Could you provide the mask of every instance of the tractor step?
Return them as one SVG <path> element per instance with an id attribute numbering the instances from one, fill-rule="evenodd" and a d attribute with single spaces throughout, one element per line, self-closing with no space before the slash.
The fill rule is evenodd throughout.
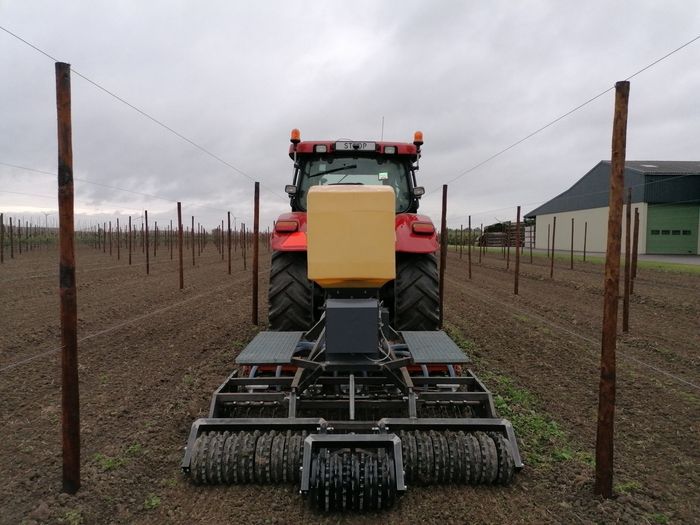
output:
<path id="1" fill-rule="evenodd" d="M 400 331 L 401 334 L 406 344 L 415 364 L 465 364 L 471 362 L 468 357 L 452 340 L 444 331 Z"/>
<path id="2" fill-rule="evenodd" d="M 290 363 L 304 332 L 299 331 L 289 332 L 279 332 L 265 331 L 257 334 L 254 338 L 237 357 L 235 362 L 240 365 L 255 365 L 262 364 L 281 365 Z"/>

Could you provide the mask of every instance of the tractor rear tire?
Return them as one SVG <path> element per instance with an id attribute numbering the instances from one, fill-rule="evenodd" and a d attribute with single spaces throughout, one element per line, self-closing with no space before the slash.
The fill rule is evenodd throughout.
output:
<path id="1" fill-rule="evenodd" d="M 395 300 L 394 319 L 396 329 L 410 331 L 430 331 L 439 329 L 439 286 L 437 260 L 434 254 L 419 254 L 397 253 L 396 266 Z"/>
<path id="2" fill-rule="evenodd" d="M 307 331 L 312 325 L 312 284 L 307 277 L 307 257 L 306 252 L 286 252 L 274 251 L 272 257 L 268 300 L 269 306 L 268 322 L 270 331 Z"/>

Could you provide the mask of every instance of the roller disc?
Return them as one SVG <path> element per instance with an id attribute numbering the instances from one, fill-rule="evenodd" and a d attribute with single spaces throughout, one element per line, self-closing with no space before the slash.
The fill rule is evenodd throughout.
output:
<path id="1" fill-rule="evenodd" d="M 191 453 L 191 457 L 190 474 L 192 479 L 195 484 L 203 484 L 207 483 L 206 466 L 206 459 L 208 454 L 209 442 L 209 437 L 208 433 L 202 433 L 195 441 Z"/>
<path id="2" fill-rule="evenodd" d="M 365 467 L 367 476 L 366 481 L 366 492 L 368 505 L 368 509 L 372 510 L 376 510 L 376 491 L 377 487 L 376 472 L 376 460 L 374 455 L 368 453 L 365 456 Z"/>
<path id="3" fill-rule="evenodd" d="M 210 439 L 209 452 L 207 455 L 207 473 L 208 483 L 213 484 L 219 484 L 223 483 L 222 469 L 223 457 L 223 447 L 225 439 L 224 433 L 216 432 L 210 432 Z"/>
<path id="4" fill-rule="evenodd" d="M 429 434 L 418 431 L 414 434 L 416 435 L 417 453 L 417 481 L 423 485 L 429 485 L 433 483 L 434 465 L 433 447 Z"/>
<path id="5" fill-rule="evenodd" d="M 498 459 L 496 447 L 492 438 L 483 432 L 475 432 L 474 434 L 479 444 L 482 458 L 482 463 L 483 467 L 481 483 L 486 484 L 493 484 L 496 480 L 498 473 Z"/>
<path id="6" fill-rule="evenodd" d="M 255 445 L 257 438 L 254 433 L 248 432 L 241 432 L 241 436 L 239 441 L 237 462 L 237 473 L 238 483 L 252 483 L 254 480 L 254 471 Z"/>
<path id="7" fill-rule="evenodd" d="M 505 485 L 511 484 L 515 471 L 514 460 L 511 452 L 509 440 L 502 435 L 496 432 L 488 434 L 493 440 L 496 448 L 498 460 L 498 470 L 495 483 Z"/>
<path id="8" fill-rule="evenodd" d="M 464 469 L 462 449 L 459 445 L 456 434 L 453 432 L 446 432 L 445 437 L 447 444 L 449 462 L 448 460 L 447 482 L 450 483 L 463 483 L 464 479 L 463 473 Z"/>
<path id="9" fill-rule="evenodd" d="M 310 488 L 308 496 L 311 504 L 317 508 L 320 508 L 320 503 L 321 499 L 319 495 L 322 491 L 322 484 L 321 463 L 317 452 L 312 457 L 310 468 L 311 468 L 310 477 Z"/>
<path id="10" fill-rule="evenodd" d="M 416 470 L 417 462 L 416 437 L 414 432 L 402 432 L 401 438 L 402 442 L 403 462 L 404 469 L 407 482 L 411 483 L 415 482 L 417 478 L 417 474 Z"/>
<path id="11" fill-rule="evenodd" d="M 447 475 L 447 470 L 450 459 L 448 456 L 449 453 L 444 433 L 437 431 L 430 431 L 430 438 L 433 446 L 434 466 L 434 479 L 436 483 L 444 483 L 448 482 Z"/>
<path id="12" fill-rule="evenodd" d="M 469 466 L 469 473 L 468 482 L 473 485 L 480 484 L 483 476 L 484 466 L 480 446 L 478 441 L 474 434 L 470 433 L 461 433 L 464 444 L 463 450 L 467 453 L 467 463 Z"/>
<path id="13" fill-rule="evenodd" d="M 238 437 L 237 433 L 231 433 L 227 431 L 223 434 L 226 436 L 224 442 L 223 463 L 222 467 L 223 471 L 223 482 L 229 484 L 235 483 L 235 448 Z"/>
<path id="14" fill-rule="evenodd" d="M 256 443 L 254 459 L 255 460 L 254 471 L 254 478 L 256 483 L 263 484 L 271 482 L 271 455 L 272 441 L 274 437 L 274 431 L 272 432 L 262 432 L 259 437 Z"/>
<path id="15" fill-rule="evenodd" d="M 277 433 L 272 440 L 271 455 L 271 463 L 270 467 L 271 471 L 271 482 L 277 484 L 283 483 L 286 464 L 285 450 L 287 437 L 287 433 Z"/>

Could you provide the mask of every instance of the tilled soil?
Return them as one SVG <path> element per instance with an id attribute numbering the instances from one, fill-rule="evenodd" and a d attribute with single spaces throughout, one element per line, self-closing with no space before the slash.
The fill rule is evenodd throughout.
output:
<path id="1" fill-rule="evenodd" d="M 478 373 L 497 394 L 505 382 L 535 401 L 527 408 L 562 431 L 556 446 L 565 445 L 571 454 L 534 450 L 528 429 L 522 429 L 521 450 L 527 465 L 511 487 L 411 487 L 394 510 L 378 515 L 322 515 L 308 509 L 293 487 L 193 487 L 178 469 L 191 421 L 207 413 L 210 395 L 232 369 L 234 356 L 258 330 L 251 322 L 251 270 L 244 270 L 239 250 L 234 255 L 232 276 L 212 245 L 192 265 L 191 252 L 185 255 L 185 290 L 179 291 L 176 261 L 163 249 L 151 263 L 151 274 L 146 277 L 143 255 L 136 253 L 133 266 L 85 246 L 78 251 L 78 281 L 82 438 L 82 488 L 76 496 L 61 494 L 59 337 L 56 253 L 35 251 L 0 266 L 0 384 L 2 439 L 0 446 L 0 523 L 294 523 L 298 522 L 551 523 L 692 523 L 700 520 L 700 462 L 698 433 L 700 422 L 700 277 L 640 270 L 632 300 L 630 334 L 621 336 L 618 352 L 618 390 L 616 428 L 616 499 L 604 501 L 592 496 L 593 469 L 590 462 L 595 436 L 602 299 L 602 266 L 578 263 L 573 271 L 558 260 L 553 281 L 545 259 L 522 263 L 519 296 L 512 295 L 513 260 L 508 272 L 501 257 L 491 254 L 478 265 L 474 254 L 473 279 L 468 281 L 466 255 L 449 254 L 446 281 L 445 323 L 452 336 L 468 345 Z M 263 247 L 260 271 L 261 321 L 267 317 L 265 302 L 269 256 Z"/>

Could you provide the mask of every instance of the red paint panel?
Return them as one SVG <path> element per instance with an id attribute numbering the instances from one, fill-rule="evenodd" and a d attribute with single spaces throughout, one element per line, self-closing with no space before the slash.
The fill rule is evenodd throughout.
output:
<path id="1" fill-rule="evenodd" d="M 276 251 L 306 251 L 307 247 L 307 240 L 306 236 L 307 226 L 307 216 L 305 212 L 290 212 L 279 215 L 278 221 L 295 220 L 299 223 L 299 231 L 291 233 L 284 233 L 273 231 L 272 236 L 272 249 Z"/>
<path id="2" fill-rule="evenodd" d="M 397 252 L 418 253 L 432 253 L 438 250 L 437 233 L 428 235 L 414 233 L 411 225 L 415 222 L 432 222 L 429 217 L 417 214 L 404 213 L 396 215 L 396 243 L 395 248 Z M 297 220 L 299 224 L 299 231 L 291 233 L 282 233 L 273 231 L 272 238 L 272 249 L 276 251 L 306 251 L 307 245 L 306 233 L 307 229 L 306 212 L 291 212 L 280 215 L 278 220 Z"/>
<path id="3" fill-rule="evenodd" d="M 437 236 L 435 232 L 431 234 L 417 234 L 413 232 L 412 227 L 413 222 L 431 222 L 430 218 L 424 215 L 405 213 L 396 215 L 396 252 L 419 253 L 432 253 L 438 250 Z"/>

